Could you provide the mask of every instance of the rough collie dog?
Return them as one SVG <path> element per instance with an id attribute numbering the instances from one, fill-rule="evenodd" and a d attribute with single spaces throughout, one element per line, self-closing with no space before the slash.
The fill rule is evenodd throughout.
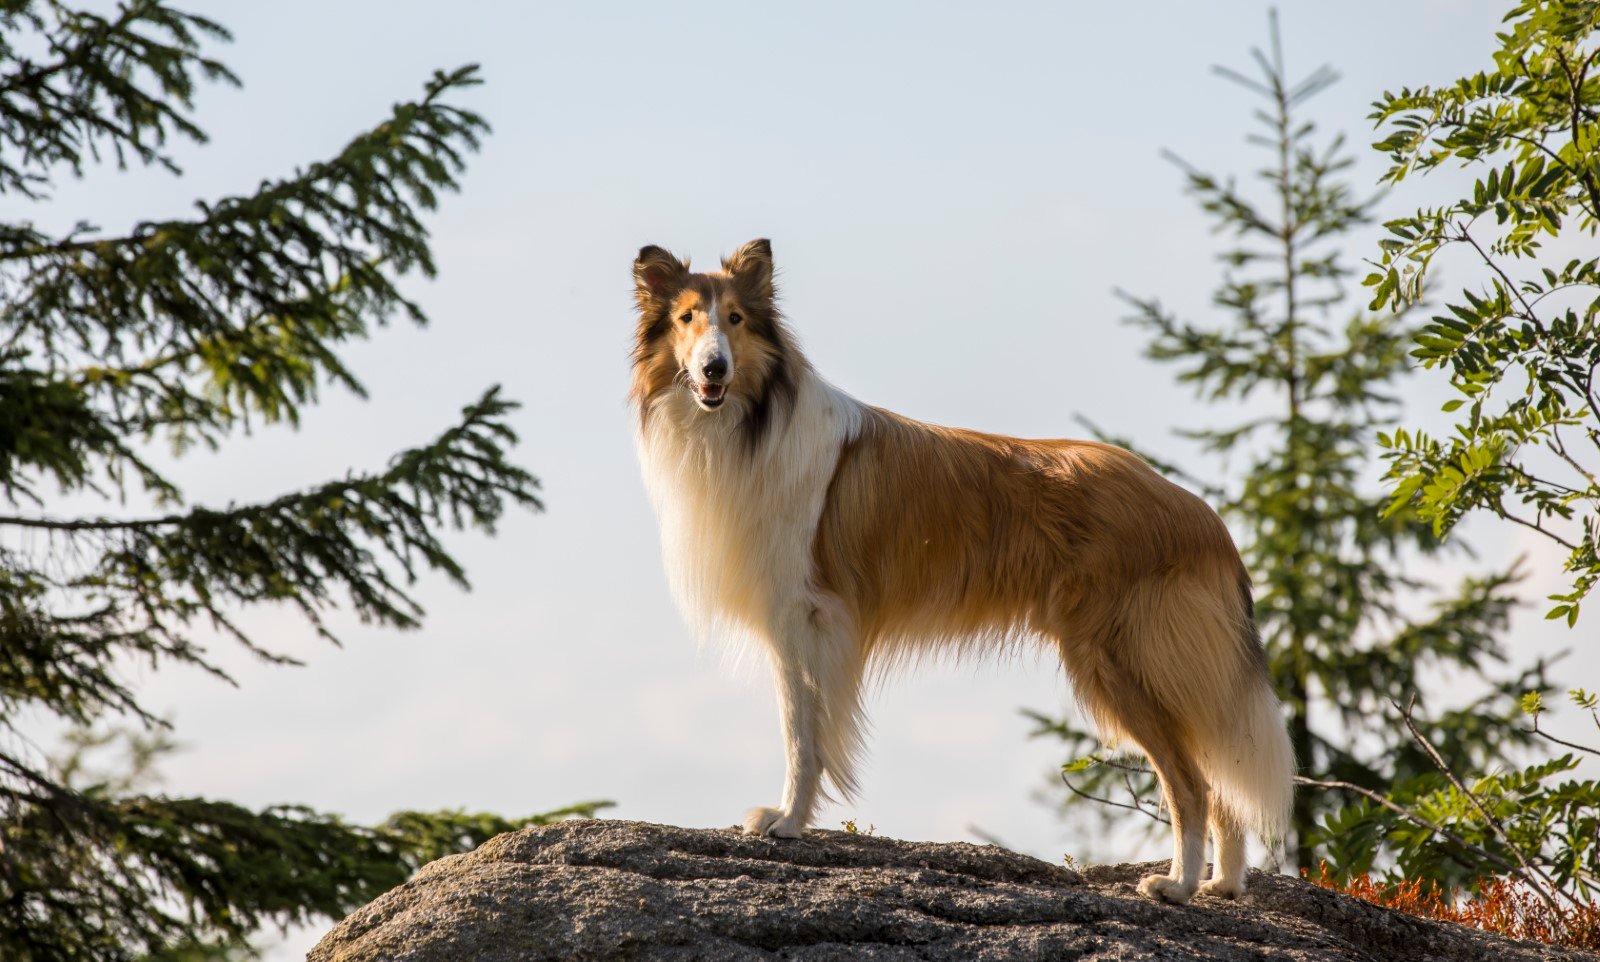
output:
<path id="1" fill-rule="evenodd" d="M 751 810 L 743 826 L 748 833 L 795 838 L 807 826 L 826 779 L 837 796 L 852 797 L 862 735 L 861 693 L 865 672 L 944 648 L 977 649 L 1037 640 L 1057 651 L 1082 706 L 1107 742 L 1142 750 L 1158 773 L 1177 840 L 1169 874 L 1145 877 L 1142 893 L 1182 903 L 1197 891 L 1234 898 L 1245 888 L 1247 836 L 1278 837 L 1286 823 L 1293 759 L 1255 629 L 1248 576 L 1225 525 L 1207 505 L 1123 449 L 1089 441 L 1019 439 L 925 424 L 859 402 L 824 381 L 805 359 L 777 311 L 770 243 L 756 239 L 723 261 L 721 272 L 697 273 L 660 246 L 641 249 L 633 268 L 639 310 L 631 394 L 644 477 L 660 519 L 667 573 L 677 601 L 697 629 L 758 638 L 770 661 L 781 708 L 788 772 L 780 805 Z M 1208 827 L 1217 849 L 1212 877 L 1200 885 Z"/>

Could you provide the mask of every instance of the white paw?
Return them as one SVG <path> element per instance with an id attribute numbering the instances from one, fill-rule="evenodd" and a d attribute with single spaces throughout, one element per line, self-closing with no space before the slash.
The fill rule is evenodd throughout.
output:
<path id="1" fill-rule="evenodd" d="M 1245 890 L 1245 881 L 1243 877 L 1231 879 L 1221 878 L 1213 878 L 1202 883 L 1198 890 L 1199 894 L 1212 896 L 1227 899 L 1235 899 L 1242 895 Z"/>
<path id="2" fill-rule="evenodd" d="M 1137 888 L 1139 892 L 1151 898 L 1173 904 L 1183 904 L 1189 901 L 1194 892 L 1193 888 L 1184 885 L 1181 880 L 1163 875 L 1152 875 L 1144 877 Z"/>
<path id="3" fill-rule="evenodd" d="M 801 837 L 804 825 L 801 821 L 779 810 L 767 807 L 758 807 L 750 810 L 746 815 L 744 823 L 745 834 L 768 836 L 782 838 L 796 838 Z"/>

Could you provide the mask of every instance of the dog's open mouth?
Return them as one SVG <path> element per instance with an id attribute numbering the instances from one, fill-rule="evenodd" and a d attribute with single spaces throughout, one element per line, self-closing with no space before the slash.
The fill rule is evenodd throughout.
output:
<path id="1" fill-rule="evenodd" d="M 698 402 L 707 409 L 716 408 L 724 402 L 726 395 L 725 386 L 721 384 L 709 383 L 691 382 L 693 392 Z"/>

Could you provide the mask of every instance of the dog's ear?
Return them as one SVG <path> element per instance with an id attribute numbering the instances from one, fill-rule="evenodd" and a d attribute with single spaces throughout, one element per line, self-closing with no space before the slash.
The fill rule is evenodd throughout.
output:
<path id="1" fill-rule="evenodd" d="M 666 299 L 680 289 L 688 272 L 688 264 L 680 261 L 668 251 L 658 246 L 648 245 L 641 249 L 633 265 L 636 293 L 641 308 L 646 308 L 657 301 Z"/>
<path id="2" fill-rule="evenodd" d="M 722 262 L 724 271 L 730 275 L 736 287 L 743 296 L 761 302 L 771 302 L 774 296 L 772 248 L 769 240 L 762 238 L 747 242 Z"/>

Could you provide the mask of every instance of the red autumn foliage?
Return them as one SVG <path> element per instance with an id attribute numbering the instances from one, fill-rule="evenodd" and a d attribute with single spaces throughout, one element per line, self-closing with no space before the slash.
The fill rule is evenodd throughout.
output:
<path id="1" fill-rule="evenodd" d="M 1367 873 L 1344 880 L 1333 875 L 1323 861 L 1315 878 L 1305 869 L 1301 874 L 1318 886 L 1421 917 L 1458 923 L 1514 938 L 1600 952 L 1600 902 L 1550 905 L 1522 880 L 1496 877 L 1480 881 L 1475 895 L 1455 889 L 1445 890 L 1430 880 L 1402 880 L 1393 884 L 1374 881 Z"/>

